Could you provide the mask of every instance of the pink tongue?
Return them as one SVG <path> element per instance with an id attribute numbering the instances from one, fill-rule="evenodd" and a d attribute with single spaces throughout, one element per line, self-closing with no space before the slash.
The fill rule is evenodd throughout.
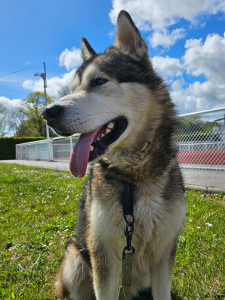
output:
<path id="1" fill-rule="evenodd" d="M 78 141 L 73 147 L 70 157 L 70 170 L 73 176 L 76 177 L 82 177 L 86 174 L 87 165 L 89 157 L 90 150 L 90 146 L 93 142 L 96 135 L 99 130 L 99 127 L 98 129 L 90 133 L 81 135 Z"/>

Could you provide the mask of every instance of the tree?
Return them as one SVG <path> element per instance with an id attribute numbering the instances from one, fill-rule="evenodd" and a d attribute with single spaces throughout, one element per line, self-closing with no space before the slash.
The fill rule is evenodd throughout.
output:
<path id="1" fill-rule="evenodd" d="M 16 135 L 19 136 L 46 136 L 46 122 L 42 114 L 43 109 L 44 111 L 45 105 L 45 100 L 44 93 L 39 92 L 35 92 L 29 94 L 25 100 L 24 98 L 23 108 L 20 109 L 20 113 L 21 112 L 25 115 L 26 119 L 24 119 L 22 123 L 17 130 Z M 53 98 L 47 95 L 47 104 L 49 104 L 53 102 Z M 51 130 L 51 136 L 55 136 L 55 135 Z"/>
<path id="2" fill-rule="evenodd" d="M 7 120 L 8 110 L 6 106 L 1 103 L 0 104 L 0 136 L 5 136 L 6 134 L 6 130 Z"/>
<path id="3" fill-rule="evenodd" d="M 0 104 L 0 136 L 4 136 L 9 135 L 11 136 L 16 134 L 18 128 L 22 123 L 25 117 L 24 113 L 20 112 L 19 109 L 20 108 L 9 108 L 3 104 L 1 102 Z"/>
<path id="4" fill-rule="evenodd" d="M 10 129 L 10 131 L 14 133 L 15 137 L 18 129 L 24 121 L 25 117 L 26 117 L 24 113 L 21 110 L 20 112 L 20 108 L 17 108 L 9 112 L 8 119 L 8 125 Z"/>

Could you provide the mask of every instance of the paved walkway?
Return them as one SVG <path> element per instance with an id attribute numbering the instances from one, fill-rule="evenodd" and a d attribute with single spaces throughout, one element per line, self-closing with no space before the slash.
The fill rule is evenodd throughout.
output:
<path id="1" fill-rule="evenodd" d="M 208 191 L 215 193 L 219 193 L 220 192 L 225 193 L 225 171 L 219 170 L 220 171 L 213 170 L 209 170 L 189 169 L 182 169 L 181 168 L 183 176 L 186 189 L 187 188 L 199 190 Z"/>
<path id="2" fill-rule="evenodd" d="M 21 165 L 37 167 L 42 168 L 50 169 L 54 170 L 65 171 L 69 172 L 69 161 L 65 162 L 59 161 L 61 162 L 52 161 L 54 162 L 42 161 L 22 160 L 0 160 L 0 163 L 18 164 Z"/>
<path id="3" fill-rule="evenodd" d="M 195 170 L 197 169 L 182 169 L 184 179 L 185 187 L 187 188 L 213 192 L 216 193 L 221 192 L 225 193 L 225 171 Z M 38 167 L 43 168 L 69 172 L 69 162 L 55 162 L 39 161 L 17 160 L 5 160 L 0 162 L 7 163 L 14 163 L 22 165 Z"/>

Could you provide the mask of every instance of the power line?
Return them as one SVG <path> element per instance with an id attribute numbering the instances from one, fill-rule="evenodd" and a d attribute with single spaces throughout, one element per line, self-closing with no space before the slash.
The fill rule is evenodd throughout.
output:
<path id="1" fill-rule="evenodd" d="M 25 68 L 21 69 L 18 70 L 13 72 L 1 75 L 0 74 L 0 78 L 3 77 L 11 75 L 16 73 L 21 72 L 25 70 L 30 69 L 39 65 L 43 64 L 45 63 L 38 63 L 40 64 L 36 64 Z"/>

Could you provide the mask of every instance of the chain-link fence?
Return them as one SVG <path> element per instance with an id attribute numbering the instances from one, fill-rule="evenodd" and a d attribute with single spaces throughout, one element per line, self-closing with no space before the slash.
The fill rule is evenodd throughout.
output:
<path id="1" fill-rule="evenodd" d="M 189 114 L 180 116 L 180 130 L 178 136 L 178 161 L 182 168 L 197 168 L 206 169 L 225 170 L 225 108 L 207 111 Z M 75 143 L 79 135 L 74 135 L 74 136 L 67 138 L 60 137 L 16 145 L 16 158 L 19 159 L 38 160 L 61 161 L 65 161 L 69 159 L 73 144 Z"/>
<path id="2" fill-rule="evenodd" d="M 196 168 L 216 170 L 225 170 L 225 108 L 221 109 L 213 110 L 196 113 L 193 113 L 181 116 L 180 117 L 181 124 L 180 129 L 178 136 L 178 145 L 179 149 L 178 156 L 178 161 L 183 168 Z"/>
<path id="3" fill-rule="evenodd" d="M 79 135 L 76 134 L 72 136 L 67 138 L 63 137 L 59 137 L 38 141 L 19 144 L 16 145 L 16 159 L 23 160 L 36 160 L 59 161 L 64 161 L 69 160 L 70 154 L 72 150 L 73 144 L 75 144 L 79 136 Z"/>

